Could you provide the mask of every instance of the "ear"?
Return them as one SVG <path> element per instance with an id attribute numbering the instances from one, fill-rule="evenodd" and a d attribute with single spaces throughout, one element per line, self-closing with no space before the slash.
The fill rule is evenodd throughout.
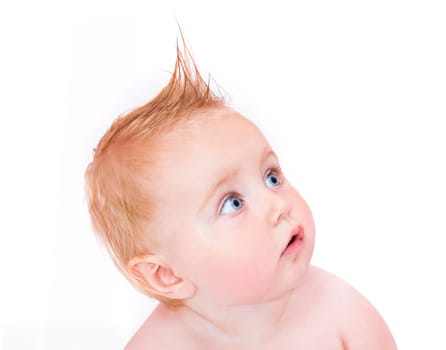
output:
<path id="1" fill-rule="evenodd" d="M 158 295 L 173 299 L 187 299 L 191 297 L 195 294 L 196 287 L 192 282 L 185 280 L 179 276 L 178 277 L 168 265 L 164 263 L 162 258 L 157 255 L 144 255 L 132 258 L 127 264 L 129 273 L 141 284 L 144 289 L 156 295 Z"/>

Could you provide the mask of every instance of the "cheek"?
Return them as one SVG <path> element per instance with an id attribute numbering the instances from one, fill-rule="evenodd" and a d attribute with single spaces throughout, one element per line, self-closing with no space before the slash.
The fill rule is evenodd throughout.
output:
<path id="1" fill-rule="evenodd" d="M 289 202 L 294 203 L 293 208 L 293 212 L 292 216 L 300 222 L 307 226 L 312 232 L 314 229 L 314 224 L 311 209 L 307 203 L 295 188 L 291 186 L 291 190 L 289 193 Z"/>
<path id="2" fill-rule="evenodd" d="M 205 272 L 202 276 L 203 287 L 205 284 L 207 289 L 218 300 L 225 300 L 228 302 L 236 302 L 247 303 L 257 299 L 263 295 L 272 285 L 278 263 L 274 248 L 271 244 L 271 240 L 268 241 L 259 239 L 258 231 L 252 225 L 250 230 L 240 231 L 240 235 L 234 235 L 235 239 L 228 240 L 224 242 L 220 242 L 219 249 L 213 250 L 214 253 L 210 253 L 204 266 Z"/>
<path id="3" fill-rule="evenodd" d="M 270 266 L 263 264 L 261 260 L 257 259 L 240 259 L 229 261 L 221 261 L 213 263 L 208 266 L 208 271 L 214 271 L 203 278 L 206 279 L 206 289 L 216 300 L 225 301 L 228 303 L 250 303 L 260 299 L 264 296 L 273 283 L 273 279 L 274 273 Z"/>

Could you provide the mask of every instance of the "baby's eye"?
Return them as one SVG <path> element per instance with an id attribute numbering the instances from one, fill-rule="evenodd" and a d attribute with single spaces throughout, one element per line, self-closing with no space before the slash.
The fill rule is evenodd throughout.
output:
<path id="1" fill-rule="evenodd" d="M 243 200 L 237 196 L 235 195 L 231 195 L 231 196 L 227 198 L 224 202 L 222 207 L 221 208 L 220 213 L 224 215 L 227 214 L 240 210 L 243 206 Z"/>
<path id="2" fill-rule="evenodd" d="M 265 182 L 267 187 L 271 188 L 276 187 L 281 184 L 280 176 L 279 176 L 278 172 L 274 171 L 270 171 L 266 177 Z"/>

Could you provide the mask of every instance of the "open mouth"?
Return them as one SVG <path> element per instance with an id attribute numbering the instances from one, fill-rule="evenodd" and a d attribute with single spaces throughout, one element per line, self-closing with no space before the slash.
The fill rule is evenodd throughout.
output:
<path id="1" fill-rule="evenodd" d="M 303 232 L 302 227 L 299 227 L 296 232 L 291 237 L 287 245 L 284 250 L 283 249 L 282 255 L 292 252 L 301 245 L 301 243 L 303 240 Z"/>
<path id="2" fill-rule="evenodd" d="M 287 247 L 294 243 L 298 236 L 297 234 L 295 235 L 293 235 L 287 246 Z"/>

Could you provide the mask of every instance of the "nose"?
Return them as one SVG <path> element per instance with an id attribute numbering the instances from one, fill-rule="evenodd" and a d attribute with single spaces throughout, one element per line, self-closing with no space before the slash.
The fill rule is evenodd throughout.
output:
<path id="1" fill-rule="evenodd" d="M 267 198 L 267 219 L 270 224 L 274 226 L 278 225 L 282 221 L 288 218 L 290 211 L 290 205 L 289 201 L 286 196 L 282 193 L 274 191 L 269 191 L 269 194 Z"/>

